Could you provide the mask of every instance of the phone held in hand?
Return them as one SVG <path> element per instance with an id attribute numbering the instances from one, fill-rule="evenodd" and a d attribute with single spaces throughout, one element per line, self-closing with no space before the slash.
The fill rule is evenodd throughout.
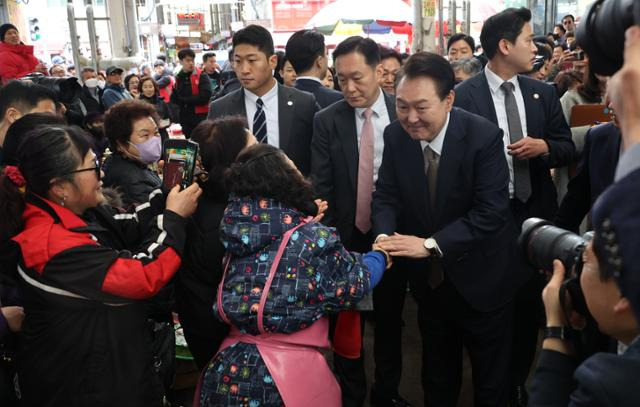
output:
<path id="1" fill-rule="evenodd" d="M 163 150 L 165 162 L 163 170 L 163 183 L 169 190 L 176 185 L 180 185 L 181 189 L 185 189 L 193 182 L 196 160 L 198 156 L 198 151 L 199 147 L 198 143 L 184 139 L 169 139 L 165 141 Z"/>

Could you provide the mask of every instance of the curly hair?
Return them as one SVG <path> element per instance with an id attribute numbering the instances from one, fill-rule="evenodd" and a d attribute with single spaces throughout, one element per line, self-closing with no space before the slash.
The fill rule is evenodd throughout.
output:
<path id="1" fill-rule="evenodd" d="M 217 201 L 226 202 L 228 196 L 225 186 L 224 173 L 235 161 L 239 154 L 247 145 L 250 133 L 247 129 L 246 119 L 242 116 L 228 116 L 213 120 L 206 120 L 200 123 L 192 132 L 191 139 L 199 144 L 200 154 L 204 168 L 208 173 L 208 181 L 203 187 L 203 193 L 208 197 Z"/>
<path id="2" fill-rule="evenodd" d="M 155 106 L 140 100 L 124 100 L 112 106 L 106 113 L 104 123 L 104 130 L 112 147 L 115 148 L 120 144 L 126 144 L 130 139 L 133 129 L 133 123 L 137 120 L 148 117 L 151 117 L 158 125 L 159 119 Z"/>
<path id="3" fill-rule="evenodd" d="M 228 192 L 243 197 L 249 196 L 253 199 L 268 198 L 276 200 L 287 206 L 300 211 L 308 215 L 316 215 L 317 207 L 314 202 L 312 184 L 300 172 L 281 150 L 268 144 L 254 144 L 241 152 L 236 161 L 225 173 L 225 181 Z"/>

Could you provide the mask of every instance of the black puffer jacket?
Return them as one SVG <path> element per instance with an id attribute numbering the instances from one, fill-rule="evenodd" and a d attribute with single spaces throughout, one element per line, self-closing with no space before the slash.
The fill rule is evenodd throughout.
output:
<path id="1" fill-rule="evenodd" d="M 136 206 L 147 201 L 151 192 L 156 189 L 161 188 L 162 182 L 156 173 L 147 168 L 144 164 L 131 160 L 116 152 L 107 159 L 102 167 L 105 174 L 103 181 L 104 187 L 117 188 L 122 195 L 123 201 L 126 209 L 132 206 Z"/>

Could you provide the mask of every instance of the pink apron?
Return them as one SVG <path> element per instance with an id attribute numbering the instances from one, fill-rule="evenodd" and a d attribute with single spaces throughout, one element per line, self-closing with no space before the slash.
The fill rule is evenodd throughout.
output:
<path id="1" fill-rule="evenodd" d="M 285 233 L 272 265 L 260 299 L 257 318 L 260 335 L 244 334 L 233 325 L 229 334 L 222 344 L 218 352 L 238 342 L 255 344 L 271 375 L 286 406 L 291 407 L 326 407 L 341 406 L 341 393 L 339 385 L 318 348 L 329 348 L 328 333 L 328 320 L 325 316 L 307 328 L 290 334 L 268 333 L 264 331 L 263 313 L 268 294 L 279 263 L 289 240 L 294 231 L 309 221 L 305 220 L 297 226 Z M 223 277 L 218 288 L 217 303 L 220 316 L 226 323 L 231 324 L 222 307 L 222 291 L 230 261 L 228 257 Z M 195 395 L 194 406 L 199 407 L 202 376 Z"/>

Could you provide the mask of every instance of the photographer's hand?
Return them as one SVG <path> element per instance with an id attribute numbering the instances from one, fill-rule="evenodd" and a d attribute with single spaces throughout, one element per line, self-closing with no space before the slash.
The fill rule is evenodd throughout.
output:
<path id="1" fill-rule="evenodd" d="M 560 288 L 565 276 L 565 268 L 561 261 L 557 260 L 554 260 L 554 268 L 553 275 L 542 293 L 542 298 L 544 303 L 547 322 L 547 326 L 561 326 L 566 325 L 566 321 L 559 296 Z"/>
<path id="2" fill-rule="evenodd" d="M 640 142 L 640 116 L 638 113 L 640 110 L 640 27 L 632 26 L 626 32 L 626 36 L 623 67 L 612 77 L 610 85 L 610 91 L 612 102 L 616 110 L 616 115 L 619 120 L 621 131 L 623 138 L 623 146 L 625 150 Z"/>
<path id="3" fill-rule="evenodd" d="M 565 272 L 564 266 L 560 260 L 554 260 L 553 264 L 554 268 L 553 275 L 547 285 L 543 290 L 542 297 L 544 303 L 547 322 L 547 327 L 555 327 L 566 326 L 566 321 L 559 296 L 560 288 L 564 280 Z M 551 350 L 570 355 L 574 354 L 573 345 L 567 341 L 556 338 L 546 338 L 543 342 L 543 349 Z"/>

